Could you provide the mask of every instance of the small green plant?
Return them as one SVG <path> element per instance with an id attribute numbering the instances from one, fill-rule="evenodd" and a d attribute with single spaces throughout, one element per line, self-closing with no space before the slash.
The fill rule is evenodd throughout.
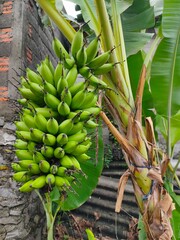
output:
<path id="1" fill-rule="evenodd" d="M 105 168 L 109 168 L 110 164 L 113 160 L 113 156 L 112 149 L 110 146 L 111 145 L 104 145 L 104 166 Z"/>

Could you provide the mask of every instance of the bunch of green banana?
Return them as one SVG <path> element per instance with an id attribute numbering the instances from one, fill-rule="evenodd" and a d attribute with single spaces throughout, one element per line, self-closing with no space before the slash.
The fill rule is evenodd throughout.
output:
<path id="1" fill-rule="evenodd" d="M 107 62 L 110 57 L 111 53 L 114 49 L 101 53 L 100 54 L 99 41 L 99 36 L 96 37 L 87 45 L 84 39 L 83 32 L 81 28 L 76 33 L 72 42 L 71 46 L 70 53 L 65 50 L 60 41 L 56 38 L 53 42 L 53 49 L 55 53 L 64 64 L 64 67 L 68 70 L 67 77 L 69 82 L 69 86 L 72 86 L 75 80 L 77 73 L 81 74 L 85 78 L 89 80 L 89 85 L 99 88 L 105 88 L 108 86 L 102 80 L 97 77 L 98 75 L 102 75 L 107 73 L 111 71 L 115 65 L 115 64 Z M 71 75 L 71 72 L 74 72 L 74 78 L 69 78 L 69 75 Z"/>
<path id="2" fill-rule="evenodd" d="M 12 163 L 12 168 L 15 173 L 13 177 L 15 181 L 20 182 L 21 186 L 19 190 L 23 192 L 29 192 L 35 189 L 42 189 L 46 190 L 55 186 L 64 191 L 70 187 L 72 182 L 76 181 L 75 174 L 82 173 L 81 167 L 81 163 L 89 160 L 88 150 L 91 145 L 91 138 L 86 129 L 96 128 L 98 125 L 95 120 L 101 109 L 97 104 L 98 98 L 98 89 L 107 87 L 105 83 L 93 74 L 98 70 L 93 66 L 105 67 L 111 52 L 98 55 L 99 44 L 97 38 L 90 43 L 86 48 L 84 44 L 83 33 L 80 29 L 76 34 L 71 47 L 71 53 L 67 53 L 57 38 L 53 42 L 53 48 L 60 60 L 54 68 L 53 64 L 48 57 L 38 65 L 36 71 L 31 70 L 27 68 L 25 77 L 21 77 L 21 86 L 19 89 L 22 98 L 17 101 L 22 105 L 19 116 L 19 120 L 15 122 L 17 139 L 14 144 L 17 162 Z M 90 76 L 86 79 L 80 82 L 77 80 L 78 74 L 82 75 L 83 69 L 88 69 Z"/>

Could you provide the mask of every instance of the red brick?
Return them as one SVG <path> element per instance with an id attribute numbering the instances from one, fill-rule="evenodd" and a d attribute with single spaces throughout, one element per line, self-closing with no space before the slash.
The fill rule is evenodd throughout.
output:
<path id="1" fill-rule="evenodd" d="M 29 63 L 32 63 L 32 53 L 31 49 L 27 47 L 26 50 L 26 58 Z"/>
<path id="2" fill-rule="evenodd" d="M 28 24 L 28 35 L 31 39 L 32 35 L 32 25 L 30 24 Z"/>
<path id="3" fill-rule="evenodd" d="M 0 86 L 0 101 L 8 101 L 8 88 L 3 86 Z"/>
<path id="4" fill-rule="evenodd" d="M 12 1 L 7 1 L 9 2 L 5 2 L 3 5 L 2 12 L 4 14 L 11 14 L 12 12 L 12 7 L 13 5 Z"/>
<path id="5" fill-rule="evenodd" d="M 9 69 L 9 58 L 7 57 L 0 57 L 0 72 L 8 71 Z"/>
<path id="6" fill-rule="evenodd" d="M 11 42 L 12 40 L 12 28 L 3 28 L 5 29 L 0 29 L 0 42 Z"/>

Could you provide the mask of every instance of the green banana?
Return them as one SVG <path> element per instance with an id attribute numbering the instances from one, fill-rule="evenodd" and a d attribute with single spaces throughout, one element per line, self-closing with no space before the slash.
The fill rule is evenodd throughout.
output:
<path id="1" fill-rule="evenodd" d="M 44 81 L 46 81 L 51 84 L 54 85 L 54 78 L 52 73 L 48 66 L 45 62 L 42 62 L 41 65 L 41 75 Z"/>
<path id="2" fill-rule="evenodd" d="M 90 113 L 94 116 L 96 116 L 100 113 L 101 109 L 100 107 L 89 107 L 85 109 L 84 110 L 84 111 L 88 111 Z"/>
<path id="3" fill-rule="evenodd" d="M 21 79 L 21 86 L 26 88 L 29 89 L 30 89 L 30 87 L 29 82 L 31 81 L 27 81 L 29 80 L 23 77 L 19 78 Z"/>
<path id="4" fill-rule="evenodd" d="M 38 177 L 31 183 L 30 187 L 31 186 L 33 188 L 38 189 L 43 188 L 45 186 L 46 182 L 46 176 L 44 175 L 42 175 Z"/>
<path id="5" fill-rule="evenodd" d="M 68 85 L 67 81 L 66 81 L 64 76 L 60 78 L 57 84 L 57 91 L 60 97 L 61 95 L 61 94 L 64 88 L 67 87 L 68 87 Z"/>
<path id="6" fill-rule="evenodd" d="M 79 112 L 70 112 L 68 116 L 67 117 L 68 119 L 72 119 L 74 124 L 75 123 L 76 123 L 80 121 L 80 117 L 81 111 L 77 111 Z"/>
<path id="7" fill-rule="evenodd" d="M 41 173 L 41 171 L 38 164 L 36 163 L 32 163 L 28 165 L 28 169 L 31 174 L 36 174 L 34 175 Z"/>
<path id="8" fill-rule="evenodd" d="M 29 127 L 27 127 L 27 125 L 23 122 L 25 121 L 16 121 L 14 122 L 17 130 L 20 131 L 29 131 Z"/>
<path id="9" fill-rule="evenodd" d="M 26 169 L 21 167 L 19 164 L 20 163 L 11 163 L 11 168 L 12 166 L 13 171 L 18 172 L 25 171 Z"/>
<path id="10" fill-rule="evenodd" d="M 49 173 L 46 177 L 46 185 L 47 183 L 50 187 L 51 186 L 55 184 L 55 176 L 53 174 Z"/>
<path id="11" fill-rule="evenodd" d="M 42 79 L 40 75 L 28 68 L 26 68 L 27 79 L 31 82 L 38 83 L 36 84 L 42 85 Z"/>
<path id="12" fill-rule="evenodd" d="M 69 106 L 66 102 L 62 101 L 61 101 L 58 106 L 58 111 L 60 115 L 64 117 L 68 115 L 69 115 L 70 111 L 70 107 Z"/>
<path id="13" fill-rule="evenodd" d="M 106 63 L 101 66 L 97 68 L 93 69 L 93 74 L 96 75 L 102 75 L 107 73 L 111 71 L 115 65 L 116 64 L 110 63 Z"/>
<path id="14" fill-rule="evenodd" d="M 87 145 L 91 144 L 91 138 L 90 137 L 87 137 L 84 139 L 85 140 L 80 143 L 83 145 Z"/>
<path id="15" fill-rule="evenodd" d="M 73 68 L 74 64 L 75 66 L 75 61 L 73 57 L 69 58 L 64 58 L 64 66 L 65 68 L 71 70 L 69 69 Z"/>
<path id="16" fill-rule="evenodd" d="M 13 175 L 13 179 L 18 182 L 28 182 L 26 181 L 30 180 L 30 174 L 29 176 L 28 171 L 22 171 L 20 172 L 14 173 Z"/>
<path id="17" fill-rule="evenodd" d="M 108 60 L 112 51 L 112 50 L 105 52 L 99 55 L 93 59 L 88 63 L 88 67 L 91 69 L 96 69 L 100 67 L 105 64 Z"/>
<path id="18" fill-rule="evenodd" d="M 57 136 L 57 140 L 56 138 L 57 142 L 57 143 L 60 147 L 61 146 L 65 145 L 68 141 L 68 137 L 65 133 L 61 133 Z"/>
<path id="19" fill-rule="evenodd" d="M 79 68 L 85 65 L 87 60 L 87 55 L 86 50 L 84 46 L 82 46 L 79 50 L 76 55 L 76 61 L 77 65 Z"/>
<path id="20" fill-rule="evenodd" d="M 62 77 L 63 73 L 63 64 L 60 62 L 59 62 L 56 67 L 55 69 L 54 76 L 54 85 L 57 89 L 57 85 L 60 78 Z"/>
<path id="21" fill-rule="evenodd" d="M 50 59 L 49 60 L 49 56 L 47 56 L 44 61 L 47 65 L 51 71 L 51 72 L 54 76 L 54 71 L 55 71 L 54 67 Z"/>
<path id="22" fill-rule="evenodd" d="M 85 162 L 90 159 L 90 155 L 89 157 L 86 153 L 82 153 L 84 154 L 78 155 L 76 156 L 77 160 L 81 163 Z"/>
<path id="23" fill-rule="evenodd" d="M 28 148 L 28 142 L 24 141 L 20 139 L 16 139 L 15 144 L 14 142 L 14 147 L 18 149 L 25 150 L 29 149 Z"/>
<path id="24" fill-rule="evenodd" d="M 36 148 L 37 144 L 35 142 L 31 141 L 30 142 L 29 140 L 27 149 L 31 152 L 37 151 L 36 150 Z"/>
<path id="25" fill-rule="evenodd" d="M 49 93 L 55 96 L 56 98 L 57 94 L 57 91 L 54 85 L 52 85 L 52 84 L 45 81 L 44 84 L 44 90 Z"/>
<path id="26" fill-rule="evenodd" d="M 85 78 L 88 78 L 91 74 L 91 70 L 88 66 L 84 66 L 79 69 L 79 73 Z"/>
<path id="27" fill-rule="evenodd" d="M 27 107 L 28 103 L 28 100 L 25 98 L 20 98 L 22 99 L 17 99 L 18 103 L 25 107 Z"/>
<path id="28" fill-rule="evenodd" d="M 71 112 L 70 112 L 67 117 L 69 119 L 73 119 L 74 123 L 77 122 L 79 122 L 80 118 L 79 114 L 77 114 L 77 112 Z M 79 113 L 79 110 L 78 112 Z M 75 120 L 75 118 L 76 118 L 76 119 Z"/>
<path id="29" fill-rule="evenodd" d="M 70 158 L 73 164 L 73 167 L 78 170 L 81 170 L 81 167 L 77 159 L 75 158 L 77 157 L 71 156 L 70 157 Z"/>
<path id="30" fill-rule="evenodd" d="M 90 119 L 91 118 L 93 114 L 88 111 L 84 110 L 81 112 L 80 119 L 81 121 L 85 121 Z"/>
<path id="31" fill-rule="evenodd" d="M 28 82 L 30 87 L 30 90 L 33 92 L 31 93 L 35 93 L 33 94 L 39 97 L 43 98 L 44 94 L 44 92 L 42 86 L 36 83 L 30 82 Z"/>
<path id="32" fill-rule="evenodd" d="M 34 117 L 30 115 L 25 114 L 23 117 L 23 120 L 27 127 L 30 128 L 35 128 L 36 126 L 34 119 Z"/>
<path id="33" fill-rule="evenodd" d="M 107 84 L 105 82 L 93 75 L 91 75 L 88 79 L 90 85 L 95 87 L 98 88 L 103 88 L 101 89 L 107 88 Z"/>
<path id="34" fill-rule="evenodd" d="M 58 166 L 58 170 L 56 174 L 57 175 L 62 177 L 66 176 L 68 170 L 66 170 L 68 169 L 62 166 L 60 166 L 59 168 Z"/>
<path id="35" fill-rule="evenodd" d="M 31 187 L 31 185 L 34 180 L 32 179 L 28 181 L 22 185 L 19 189 L 20 192 L 30 192 L 34 189 Z"/>
<path id="36" fill-rule="evenodd" d="M 19 139 L 29 141 L 33 140 L 31 138 L 30 132 L 28 131 L 19 130 L 21 131 L 16 131 L 16 135 Z"/>
<path id="37" fill-rule="evenodd" d="M 70 106 L 72 100 L 72 96 L 71 93 L 67 87 L 65 87 L 62 92 L 61 95 L 61 101 L 65 102 L 69 105 L 67 106 Z"/>
<path id="38" fill-rule="evenodd" d="M 44 132 L 41 131 L 41 130 L 34 128 L 30 128 L 30 135 L 32 140 L 38 143 L 42 142 L 42 137 L 43 139 Z"/>
<path id="39" fill-rule="evenodd" d="M 70 91 L 72 96 L 73 96 L 78 92 L 83 89 L 84 89 L 84 82 L 78 82 L 74 84 L 70 87 L 69 86 L 69 91 Z"/>
<path id="40" fill-rule="evenodd" d="M 65 80 L 68 84 L 68 88 L 69 87 L 73 86 L 77 78 L 78 72 L 77 67 L 75 64 L 68 72 L 65 78 Z"/>
<path id="41" fill-rule="evenodd" d="M 79 131 L 81 132 L 78 132 L 68 137 L 68 141 L 74 141 L 78 142 L 78 143 L 83 141 L 87 135 L 87 133 L 83 132 Z"/>
<path id="42" fill-rule="evenodd" d="M 87 60 L 86 62 L 88 63 L 92 61 L 96 56 L 98 54 L 99 44 L 99 36 L 98 36 L 94 38 L 88 45 L 86 49 Z"/>
<path id="43" fill-rule="evenodd" d="M 55 176 L 55 184 L 57 187 L 61 187 L 66 185 L 66 182 L 63 177 L 57 176 Z"/>
<path id="44" fill-rule="evenodd" d="M 80 29 L 76 32 L 71 44 L 71 53 L 74 58 L 76 58 L 76 55 L 78 51 L 82 48 L 83 44 L 83 34 L 82 29 Z"/>
<path id="45" fill-rule="evenodd" d="M 20 160 L 19 163 L 20 167 L 26 169 L 27 169 L 30 164 L 34 163 L 34 160 L 32 159 L 30 160 Z"/>
<path id="46" fill-rule="evenodd" d="M 96 105 L 98 98 L 97 94 L 91 91 L 88 91 L 85 98 L 82 107 L 81 105 L 81 109 L 85 109 Z"/>
<path id="47" fill-rule="evenodd" d="M 47 132 L 47 119 L 40 113 L 35 113 L 34 120 L 35 124 L 35 128 L 37 128 L 43 132 Z"/>
<path id="48" fill-rule="evenodd" d="M 24 116 L 25 114 L 33 116 L 33 112 L 32 109 L 25 108 L 21 109 L 21 110 Z"/>
<path id="49" fill-rule="evenodd" d="M 27 100 L 27 108 L 29 108 L 32 113 L 33 113 L 33 112 L 35 109 L 35 108 L 39 107 L 38 103 L 35 103 L 29 100 Z M 30 114 L 32 115 L 34 114 Z"/>
<path id="50" fill-rule="evenodd" d="M 43 145 L 41 148 L 41 152 L 44 157 L 51 158 L 54 156 L 54 148 L 50 146 Z"/>
<path id="51" fill-rule="evenodd" d="M 64 149 L 60 147 L 57 147 L 54 151 L 54 157 L 59 159 L 62 158 L 65 154 Z"/>
<path id="52" fill-rule="evenodd" d="M 55 118 L 51 117 L 47 122 L 47 129 L 50 134 L 56 135 L 58 131 L 59 126 L 58 123 L 58 122 Z"/>
<path id="53" fill-rule="evenodd" d="M 90 119 L 91 120 L 86 121 L 84 124 L 85 127 L 88 128 L 92 129 L 98 127 L 98 124 L 94 122 L 94 121 Z"/>
<path id="54" fill-rule="evenodd" d="M 50 173 L 54 175 L 56 174 L 58 170 L 58 166 L 53 164 L 54 165 L 51 165 L 50 169 Z"/>
<path id="55" fill-rule="evenodd" d="M 73 152 L 72 154 L 76 156 L 86 153 L 89 148 L 91 144 L 86 145 L 80 144 L 79 144 Z"/>
<path id="56" fill-rule="evenodd" d="M 53 110 L 57 110 L 58 106 L 60 102 L 60 100 L 58 98 L 51 94 L 47 92 L 46 92 L 44 96 L 44 100 L 47 106 L 53 109 Z"/>
<path id="57" fill-rule="evenodd" d="M 73 168 L 73 163 L 69 156 L 65 155 L 64 156 L 64 157 L 60 159 L 60 162 L 63 167 L 69 168 Z"/>
<path id="58" fill-rule="evenodd" d="M 73 125 L 73 126 L 69 132 L 68 131 L 68 136 L 73 135 L 82 130 L 84 126 L 84 123 L 82 122 L 78 122 L 74 124 Z"/>
<path id="59" fill-rule="evenodd" d="M 32 153 L 28 150 L 24 150 L 18 149 L 19 150 L 15 150 L 16 156 L 17 156 L 19 160 L 24 160 L 29 159 L 27 160 L 33 159 L 33 157 Z"/>
<path id="60" fill-rule="evenodd" d="M 33 154 L 33 158 L 34 162 L 38 163 L 42 160 L 45 160 L 45 158 L 43 154 L 41 152 L 35 151 Z"/>
<path id="61" fill-rule="evenodd" d="M 38 104 L 42 105 L 43 103 L 43 99 L 40 97 L 36 95 L 29 89 L 22 87 L 24 88 L 18 88 L 20 92 L 23 97 L 29 100 L 31 100 L 38 103 Z"/>
<path id="62" fill-rule="evenodd" d="M 58 40 L 60 39 L 54 38 L 52 42 L 52 47 L 54 52 L 61 61 L 64 57 L 66 58 L 70 58 L 70 57 L 68 53 L 61 42 Z"/>
<path id="63" fill-rule="evenodd" d="M 68 186 L 71 186 L 74 181 L 75 183 L 75 179 L 76 180 L 74 176 L 70 175 L 67 176 L 66 175 L 64 179 L 68 181 Z"/>
<path id="64" fill-rule="evenodd" d="M 41 160 L 39 163 L 39 169 L 44 173 L 48 173 L 50 169 L 50 163 L 49 162 L 45 160 Z"/>
<path id="65" fill-rule="evenodd" d="M 74 124 L 72 119 L 67 119 L 62 122 L 61 123 L 59 126 L 59 133 L 63 133 L 68 134 L 71 130 L 72 129 Z"/>
<path id="66" fill-rule="evenodd" d="M 54 146 L 56 142 L 56 137 L 54 135 L 50 134 L 44 134 L 42 140 L 45 145 L 50 146 Z"/>
<path id="67" fill-rule="evenodd" d="M 66 154 L 70 154 L 71 153 L 75 150 L 78 144 L 78 142 L 76 141 L 68 141 L 66 145 L 63 146 L 63 148 Z"/>
<path id="68" fill-rule="evenodd" d="M 50 108 L 46 107 L 42 108 L 36 108 L 36 113 L 39 114 L 37 113 L 41 114 L 46 118 L 54 117 L 58 117 L 59 113 L 58 115 L 58 112 L 55 111 Z"/>
<path id="69" fill-rule="evenodd" d="M 86 97 L 87 92 L 84 88 L 83 90 L 81 90 L 74 95 L 71 102 L 71 109 L 75 110 L 80 109 L 80 108 L 83 104 L 84 101 Z"/>

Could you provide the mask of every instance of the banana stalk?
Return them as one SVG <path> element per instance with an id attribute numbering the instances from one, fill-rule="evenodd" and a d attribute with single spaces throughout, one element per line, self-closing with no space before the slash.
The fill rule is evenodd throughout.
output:
<path id="1" fill-rule="evenodd" d="M 45 193 L 45 199 L 47 200 L 43 200 L 43 196 L 40 194 L 39 190 L 35 190 L 36 194 L 37 194 L 41 201 L 46 214 L 47 228 L 47 240 L 54 240 L 54 225 L 57 214 L 60 211 L 62 202 L 63 202 L 63 197 L 58 201 L 58 205 L 55 211 L 54 215 L 53 216 L 52 207 L 52 201 L 49 192 L 47 193 Z"/>

